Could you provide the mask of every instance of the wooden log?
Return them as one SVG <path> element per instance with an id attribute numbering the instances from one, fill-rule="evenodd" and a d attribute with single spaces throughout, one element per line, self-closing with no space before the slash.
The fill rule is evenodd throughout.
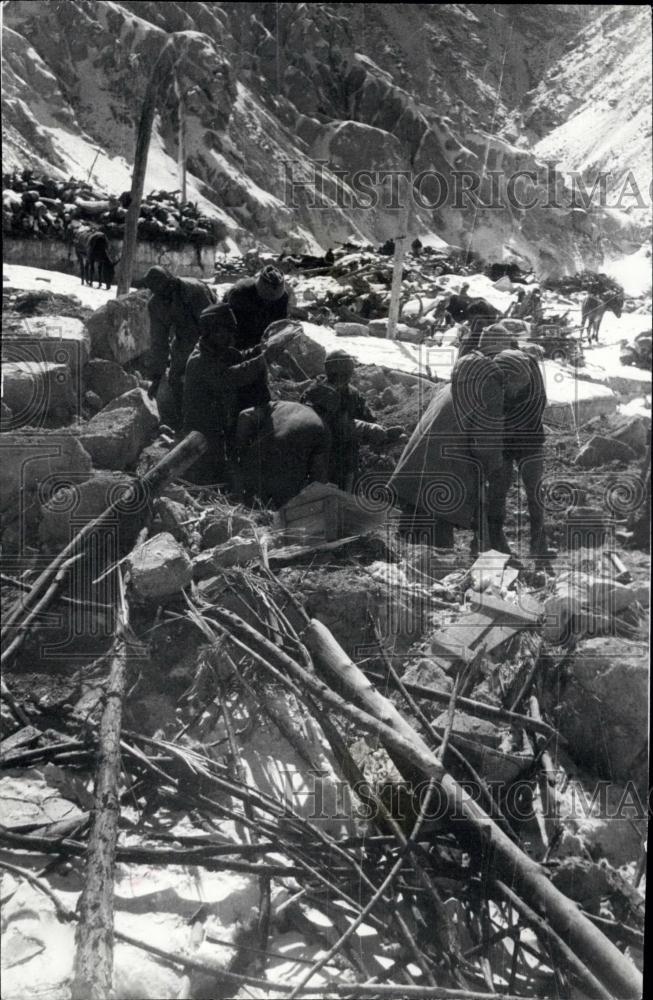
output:
<path id="1" fill-rule="evenodd" d="M 120 812 L 119 783 L 121 768 L 120 748 L 123 700 L 126 682 L 129 634 L 128 612 L 122 577 L 119 572 L 121 604 L 112 655 L 105 705 L 100 725 L 98 766 L 95 781 L 93 814 L 88 849 L 84 888 L 79 901 L 79 920 L 76 930 L 76 948 L 71 996 L 73 1000 L 105 1000 L 113 995 L 114 889 L 115 857 Z"/>
<path id="2" fill-rule="evenodd" d="M 511 886 L 538 915 L 545 914 L 553 931 L 566 942 L 577 957 L 606 988 L 620 998 L 639 998 L 642 994 L 642 981 L 637 969 L 578 909 L 575 903 L 558 891 L 549 880 L 541 866 L 525 854 L 494 822 L 448 772 L 442 772 L 439 782 L 446 799 L 447 811 L 459 828 L 472 830 L 481 839 L 491 865 L 506 884 Z M 349 658 L 322 623 L 312 620 L 303 633 L 305 645 L 312 654 L 315 665 L 331 677 L 335 677 L 353 699 L 361 703 L 369 714 L 383 720 L 385 729 L 395 726 L 406 742 L 410 742 L 414 748 L 411 761 L 422 758 L 421 772 L 428 779 L 436 772 L 437 758 L 399 714 L 391 703 L 375 690 L 362 672 Z M 379 729 L 379 737 L 384 742 L 383 732 Z"/>

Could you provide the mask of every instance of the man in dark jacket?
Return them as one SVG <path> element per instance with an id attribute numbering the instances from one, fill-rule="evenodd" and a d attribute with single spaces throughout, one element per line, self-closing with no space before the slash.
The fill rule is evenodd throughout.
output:
<path id="1" fill-rule="evenodd" d="M 283 276 L 279 270 L 268 264 L 255 278 L 246 278 L 239 281 L 225 293 L 224 300 L 230 307 L 236 318 L 237 328 L 234 345 L 238 350 L 247 350 L 259 345 L 268 326 L 275 321 L 286 318 L 288 314 L 289 296 Z M 255 382 L 243 394 L 243 406 L 255 406 L 267 403 L 270 398 L 262 382 Z"/>
<path id="2" fill-rule="evenodd" d="M 169 386 L 173 400 L 174 412 L 170 419 L 176 430 L 181 424 L 183 400 L 183 381 L 187 361 L 197 342 L 200 332 L 199 321 L 202 311 L 217 300 L 213 290 L 199 279 L 175 277 L 163 267 L 153 266 L 135 286 L 149 289 L 153 293 L 148 305 L 151 336 L 151 369 L 152 381 L 148 393 L 154 399 L 167 368 Z"/>
<path id="3" fill-rule="evenodd" d="M 302 396 L 301 402 L 313 407 L 324 422 L 331 434 L 331 449 L 329 465 L 329 480 L 343 490 L 351 491 L 358 471 L 360 443 L 368 443 L 375 447 L 397 440 L 403 432 L 403 427 L 391 427 L 386 430 L 377 423 L 362 393 L 349 383 L 356 367 L 354 359 L 343 350 L 335 350 L 326 355 L 325 375 L 317 378 Z"/>
<path id="4" fill-rule="evenodd" d="M 500 551 L 510 551 L 503 529 L 506 499 L 513 477 L 513 469 L 515 465 L 525 489 L 530 523 L 530 555 L 544 560 L 554 558 L 555 552 L 548 548 L 539 488 L 544 474 L 544 437 L 543 416 L 547 401 L 544 381 L 537 358 L 523 350 L 508 349 L 501 352 L 493 359 L 503 373 L 504 393 L 503 465 L 489 480 L 488 497 L 488 516 L 491 546 Z"/>
<path id="5" fill-rule="evenodd" d="M 287 502 L 311 482 L 327 482 L 330 436 L 325 424 L 312 408 L 293 401 L 274 401 L 262 407 L 246 409 L 238 417 L 236 436 L 241 486 L 248 498 L 257 498 L 264 503 L 280 506 Z"/>
<path id="6" fill-rule="evenodd" d="M 192 477 L 203 482 L 217 482 L 229 477 L 234 459 L 234 442 L 237 418 L 242 406 L 242 390 L 261 380 L 266 383 L 266 361 L 275 357 L 286 345 L 288 338 L 280 334 L 265 345 L 241 352 L 232 347 L 237 328 L 233 313 L 225 303 L 211 305 L 200 316 L 200 339 L 186 365 L 183 399 L 183 434 L 198 429 L 209 441 L 209 448 L 192 469 Z"/>

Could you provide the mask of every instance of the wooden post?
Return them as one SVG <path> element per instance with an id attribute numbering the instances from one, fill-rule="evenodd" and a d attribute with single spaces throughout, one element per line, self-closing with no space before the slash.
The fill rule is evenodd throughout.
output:
<path id="1" fill-rule="evenodd" d="M 73 1000 L 106 1000 L 113 995 L 114 889 L 115 859 L 120 811 L 119 782 L 121 769 L 120 748 L 123 700 L 126 682 L 128 651 L 128 613 L 121 573 L 119 569 L 121 605 L 113 648 L 105 706 L 100 724 L 98 764 L 95 781 L 93 818 L 89 839 L 84 887 L 79 901 L 79 920 L 75 934 L 76 946 L 73 981 L 71 992 Z"/>
<path id="2" fill-rule="evenodd" d="M 402 214 L 399 234 L 395 240 L 395 246 L 391 292 L 387 331 L 387 339 L 392 340 L 396 339 L 396 329 L 399 317 L 401 298 L 401 287 L 403 268 L 403 264 L 408 238 L 408 231 L 410 214 L 412 186 L 409 184 L 405 193 L 406 203 Z"/>
<path id="3" fill-rule="evenodd" d="M 117 287 L 117 296 L 126 295 L 131 287 L 133 268 L 137 239 L 137 229 L 142 198 L 153 122 L 159 88 L 166 72 L 169 68 L 167 56 L 171 53 L 174 42 L 174 35 L 167 39 L 155 63 L 146 89 L 138 125 L 131 190 L 131 200 L 125 221 L 124 240 L 120 263 L 119 276 Z"/>
<path id="4" fill-rule="evenodd" d="M 186 126 L 186 110 L 183 92 L 181 86 L 178 75 L 175 76 L 175 89 L 177 98 L 179 122 L 178 129 L 178 184 L 180 191 L 180 201 L 181 205 L 185 204 L 187 200 L 187 173 L 186 169 L 187 151 L 186 141 L 187 137 Z"/>

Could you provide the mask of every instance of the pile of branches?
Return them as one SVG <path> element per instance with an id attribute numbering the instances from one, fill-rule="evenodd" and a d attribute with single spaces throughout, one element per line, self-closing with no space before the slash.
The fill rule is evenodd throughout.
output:
<path id="1" fill-rule="evenodd" d="M 122 707 L 133 663 L 147 635 L 137 635 L 119 565 L 115 640 L 105 659 L 107 677 L 101 719 L 80 721 L 71 709 L 62 713 L 56 732 L 39 727 L 38 716 L 28 717 L 4 685 L 3 696 L 21 722 L 38 729 L 31 749 L 14 751 L 2 764 L 13 769 L 47 761 L 83 771 L 95 766 L 95 806 L 89 825 L 44 836 L 0 830 L 4 851 L 0 866 L 49 895 L 61 920 L 77 921 L 74 998 L 111 996 L 114 939 L 127 942 L 182 970 L 212 975 L 217 989 L 256 986 L 275 995 L 300 996 L 491 998 L 568 997 L 577 987 L 590 998 L 633 998 L 641 996 L 641 980 L 630 956 L 644 941 L 631 907 L 625 906 L 610 920 L 583 909 L 557 889 L 545 850 L 539 859 L 528 854 L 501 803 L 451 739 L 455 710 L 497 713 L 524 731 L 544 797 L 555 797 L 548 746 L 557 733 L 541 718 L 534 683 L 540 661 L 537 654 L 505 696 L 510 712 L 477 704 L 465 697 L 481 664 L 465 664 L 448 694 L 403 684 L 390 660 L 382 655 L 386 674 L 365 673 L 265 566 L 246 620 L 223 607 L 222 588 L 184 591 L 183 619 L 202 637 L 202 654 L 189 719 L 173 739 L 150 738 L 122 727 Z M 241 937 L 233 960 L 221 967 L 204 957 L 159 948 L 113 928 L 114 871 L 116 860 L 153 866 L 181 865 L 214 871 L 238 871 L 260 878 L 260 909 Z M 254 702 L 305 759 L 306 751 L 274 707 L 273 692 L 284 692 L 319 729 L 341 776 L 367 814 L 360 836 L 335 836 L 282 801 L 247 782 L 229 706 L 229 691 Z M 271 886 L 284 886 L 288 905 L 301 921 L 304 906 L 321 911 L 338 934 L 293 984 L 277 981 L 267 967 L 276 957 L 270 942 L 274 929 Z M 52 855 L 52 867 L 73 857 L 86 857 L 86 885 L 76 912 L 69 911 L 43 880 L 7 858 L 7 851 Z M 383 748 L 401 776 L 405 809 L 390 808 L 382 791 L 367 782 L 349 747 L 360 736 Z M 35 613 L 44 611 L 83 542 L 76 539 L 47 568 L 10 618 L 16 641 Z M 222 752 L 185 739 L 193 719 L 210 706 L 219 708 L 227 735 Z M 211 840 L 168 833 L 159 819 L 167 807 L 215 833 Z M 137 845 L 120 843 L 122 802 L 138 809 L 143 842 Z M 379 964 L 360 950 L 356 933 L 360 926 L 377 933 Z M 166 474 L 196 457 L 198 435 L 166 464 Z M 445 729 L 435 729 L 428 713 L 432 698 L 449 705 Z M 470 795 L 459 775 L 466 773 L 479 795 Z M 160 468 L 149 480 L 151 488 L 165 480 Z M 381 693 L 390 685 L 396 691 L 392 699 Z M 328 966 L 329 982 L 316 979 Z"/>
<path id="2" fill-rule="evenodd" d="M 45 175 L 34 175 L 31 170 L 3 174 L 3 232 L 9 235 L 72 241 L 77 227 L 90 223 L 104 231 L 110 239 L 121 240 L 124 236 L 124 225 L 130 202 L 130 192 L 124 192 L 118 196 L 108 195 L 86 182 L 73 178 L 64 181 Z M 188 243 L 196 245 L 214 245 L 225 236 L 226 230 L 220 221 L 201 212 L 196 203 L 189 201 L 181 203 L 180 192 L 152 191 L 142 199 L 138 225 L 138 237 L 143 240 L 178 246 Z"/>

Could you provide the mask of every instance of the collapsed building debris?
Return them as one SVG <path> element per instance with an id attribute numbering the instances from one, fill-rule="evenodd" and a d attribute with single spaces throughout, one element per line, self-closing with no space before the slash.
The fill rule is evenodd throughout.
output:
<path id="1" fill-rule="evenodd" d="M 275 995 L 552 996 L 578 988 L 588 996 L 636 997 L 641 989 L 647 668 L 636 647 L 646 642 L 646 566 L 633 550 L 619 558 L 614 531 L 641 509 L 635 493 L 650 438 L 650 410 L 621 415 L 614 390 L 576 378 L 571 366 L 548 362 L 550 505 L 552 539 L 569 565 L 548 573 L 526 558 L 518 566 L 503 552 L 469 557 L 467 532 L 448 551 L 404 534 L 386 484 L 403 446 L 361 450 L 362 478 L 356 496 L 315 482 L 277 510 L 246 506 L 234 495 L 184 478 L 204 444 L 197 435 L 177 443 L 147 393 L 147 298 L 140 292 L 106 303 L 79 327 L 65 325 L 71 360 L 64 361 L 77 410 L 64 414 L 41 395 L 37 417 L 21 402 L 11 407 L 3 499 L 5 633 L 0 803 L 22 798 L 30 807 L 3 810 L 0 868 L 9 936 L 8 997 L 41 989 L 33 954 L 48 958 L 49 984 L 78 996 L 131 995 L 231 995 L 245 985 Z M 390 268 L 369 252 L 374 268 L 355 286 L 360 262 L 340 275 L 357 319 L 336 328 L 323 308 L 333 273 L 296 279 L 301 331 L 269 369 L 274 397 L 298 400 L 332 348 L 342 346 L 362 362 L 352 380 L 380 420 L 413 431 L 439 382 L 449 378 L 459 332 L 437 331 L 439 305 L 461 287 L 464 272 L 430 274 L 424 249 L 406 263 L 404 316 L 421 341 L 392 343 L 380 335 L 386 316 L 361 315 L 370 290 L 386 312 Z M 31 330 L 41 367 L 57 321 L 47 314 Z M 523 515 L 513 490 L 506 528 L 517 539 Z M 593 794 L 599 782 L 608 783 L 613 812 L 602 811 Z M 27 931 L 20 922 L 25 906 L 38 915 Z"/>

